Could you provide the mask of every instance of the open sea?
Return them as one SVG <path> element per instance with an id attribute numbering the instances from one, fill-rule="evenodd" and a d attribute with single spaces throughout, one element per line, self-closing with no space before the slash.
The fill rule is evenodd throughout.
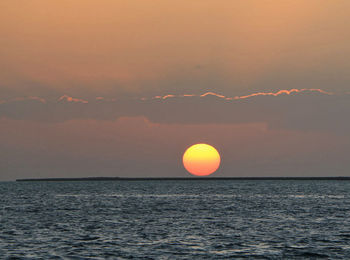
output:
<path id="1" fill-rule="evenodd" d="M 350 181 L 324 180 L 212 180 L 208 181 L 155 180 L 151 181 L 93 181 L 59 182 L 0 182 L 0 259 L 234 259 L 246 258 L 251 259 L 350 259 Z"/>

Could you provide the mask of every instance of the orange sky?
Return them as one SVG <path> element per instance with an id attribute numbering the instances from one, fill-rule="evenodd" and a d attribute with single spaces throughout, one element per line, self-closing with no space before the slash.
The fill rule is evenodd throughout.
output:
<path id="1" fill-rule="evenodd" d="M 218 177 L 243 176 L 338 176 L 343 174 L 348 164 L 347 155 L 350 150 L 349 141 L 324 133 L 307 133 L 300 131 L 278 130 L 270 130 L 263 124 L 229 124 L 225 125 L 211 124 L 200 125 L 162 124 L 154 124 L 143 118 L 122 118 L 116 121 L 78 120 L 52 124 L 1 119 L 0 140 L 6 151 L 0 159 L 3 174 L 1 179 L 10 179 L 24 177 L 120 176 L 129 177 L 154 176 L 169 177 L 173 176 L 184 177 L 189 176 L 182 164 L 182 155 L 188 146 L 197 142 L 210 143 L 220 151 L 222 161 L 219 171 L 213 174 Z"/>
<path id="2" fill-rule="evenodd" d="M 350 61 L 350 0 L 340 0 L 115 0 L 0 0 L 0 175 L 0 180 L 30 177 L 119 176 L 187 176 L 180 160 L 184 151 L 191 144 L 205 142 L 217 147 L 223 159 L 217 176 L 328 176 L 349 174 L 350 130 Z"/>
<path id="3" fill-rule="evenodd" d="M 4 96 L 25 95 L 44 95 L 65 94 L 85 96 L 106 94 L 115 96 L 126 95 L 139 95 L 143 93 L 162 94 L 169 92 L 201 92 L 215 90 L 229 95 L 244 94 L 251 91 L 310 87 L 345 91 L 348 85 L 350 38 L 347 34 L 350 30 L 349 1 L 312 0 L 308 1 L 300 0 L 281 1 L 261 0 L 217 1 L 171 0 L 140 1 L 96 0 L 57 1 L 35 0 L 28 1 L 14 0 L 5 0 L 0 2 L 0 26 L 1 44 L 0 77 Z"/>

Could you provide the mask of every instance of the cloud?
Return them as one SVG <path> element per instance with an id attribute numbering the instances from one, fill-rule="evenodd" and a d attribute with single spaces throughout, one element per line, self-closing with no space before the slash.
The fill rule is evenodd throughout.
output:
<path id="1" fill-rule="evenodd" d="M 19 97 L 8 100 L 0 100 L 0 104 L 16 102 L 26 101 L 30 100 L 33 101 L 37 101 L 45 104 L 46 103 L 47 103 L 46 99 L 34 96 L 30 96 L 28 97 Z"/>
<path id="2" fill-rule="evenodd" d="M 316 92 L 327 95 L 333 95 L 333 93 L 332 92 L 328 92 L 320 89 L 292 89 L 288 90 L 280 90 L 276 92 L 262 92 L 254 93 L 249 95 L 243 96 L 237 96 L 233 98 L 236 99 L 244 99 L 259 96 L 277 96 L 285 94 L 290 95 L 294 93 L 311 92 Z"/>
<path id="3" fill-rule="evenodd" d="M 114 120 L 121 117 L 144 117 L 155 123 L 182 124 L 235 124 L 264 122 L 271 128 L 278 128 L 326 131 L 347 134 L 350 130 L 350 123 L 347 119 L 350 112 L 350 96 L 332 93 L 319 89 L 292 89 L 273 92 L 263 92 L 230 98 L 223 95 L 210 92 L 199 95 L 188 94 L 180 95 L 167 95 L 150 98 L 130 98 L 119 99 L 99 97 L 91 100 L 86 100 L 65 95 L 55 100 L 45 100 L 38 97 L 20 98 L 0 103 L 0 117 L 48 122 L 63 122 L 69 120 L 81 119 Z"/>
<path id="4" fill-rule="evenodd" d="M 31 177 L 112 176 L 188 176 L 181 166 L 181 154 L 187 146 L 195 142 L 210 142 L 222 152 L 224 162 L 219 172 L 220 176 L 312 176 L 346 175 L 349 169 L 347 157 L 350 147 L 350 122 L 348 118 L 350 111 L 350 95 L 330 94 L 322 91 L 282 90 L 263 95 L 250 94 L 248 98 L 230 99 L 223 95 L 210 92 L 199 95 L 163 96 L 151 99 L 98 97 L 87 100 L 67 95 L 45 100 L 38 97 L 17 98 L 0 103 L 0 130 L 1 152 L 0 164 L 4 173 L 3 179 Z"/>
<path id="5" fill-rule="evenodd" d="M 88 102 L 88 101 L 83 99 L 75 98 L 72 97 L 67 95 L 65 95 L 61 96 L 58 100 L 58 102 L 64 101 L 65 102 L 71 102 L 82 103 L 87 104 Z"/>
<path id="6" fill-rule="evenodd" d="M 258 96 L 276 96 L 274 97 L 281 95 L 289 95 L 297 93 L 312 93 L 314 92 L 323 94 L 328 95 L 333 95 L 333 93 L 331 92 L 325 91 L 321 89 L 292 89 L 288 90 L 280 90 L 276 92 L 261 92 L 253 93 L 248 95 L 242 96 L 229 97 L 213 92 L 207 92 L 203 94 L 200 95 L 190 94 L 177 95 L 169 94 L 162 96 L 157 95 L 149 99 L 160 99 L 177 98 L 192 97 L 196 96 L 200 97 L 213 96 L 227 100 L 234 100 L 250 98 Z M 141 98 L 141 100 L 147 100 L 148 98 L 143 97 L 145 98 Z"/>

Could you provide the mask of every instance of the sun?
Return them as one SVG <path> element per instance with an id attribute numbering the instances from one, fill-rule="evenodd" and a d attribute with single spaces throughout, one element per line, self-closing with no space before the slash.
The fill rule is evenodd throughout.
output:
<path id="1" fill-rule="evenodd" d="M 218 151 L 212 146 L 204 143 L 199 143 L 201 144 L 196 144 L 189 147 L 185 152 L 183 156 L 183 164 L 186 170 L 190 173 L 197 176 L 206 176 L 211 174 L 215 172 L 219 168 L 221 159 L 220 160 L 220 155 Z"/>

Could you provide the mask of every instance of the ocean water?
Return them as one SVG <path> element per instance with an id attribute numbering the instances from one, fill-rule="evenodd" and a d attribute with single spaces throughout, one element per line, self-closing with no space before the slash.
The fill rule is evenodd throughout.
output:
<path id="1" fill-rule="evenodd" d="M 0 259 L 179 259 L 238 259 L 242 258 L 255 259 L 350 259 L 350 181 L 284 180 L 265 180 L 195 181 L 128 181 L 38 182 L 0 182 Z"/>

